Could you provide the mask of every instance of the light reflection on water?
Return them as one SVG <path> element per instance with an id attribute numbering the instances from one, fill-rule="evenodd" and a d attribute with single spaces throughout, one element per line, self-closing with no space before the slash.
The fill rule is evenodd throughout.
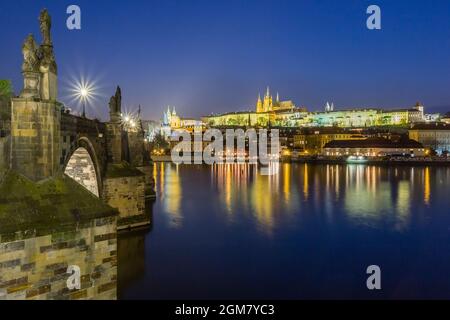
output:
<path id="1" fill-rule="evenodd" d="M 203 171 L 210 171 L 211 177 L 209 185 L 196 186 L 198 192 L 208 194 L 204 189 L 211 188 L 217 191 L 218 199 L 226 211 L 228 222 L 234 222 L 236 214 L 253 213 L 258 228 L 269 235 L 277 223 L 277 216 L 301 212 L 302 202 L 308 202 L 315 207 L 319 207 L 330 219 L 339 204 L 343 204 L 347 217 L 354 222 L 374 226 L 386 219 L 390 220 L 395 228 L 407 228 L 411 207 L 412 193 L 422 193 L 423 205 L 429 205 L 431 196 L 430 187 L 430 168 L 386 168 L 362 165 L 335 165 L 315 166 L 306 164 L 296 165 L 283 163 L 279 174 L 270 176 L 261 175 L 257 166 L 246 164 L 224 164 L 207 167 L 195 166 Z M 156 163 L 154 176 L 157 186 L 157 191 L 169 225 L 175 228 L 182 227 L 184 217 L 181 206 L 183 195 L 182 176 L 179 171 L 189 168 L 168 163 Z M 192 184 L 187 181 L 187 187 Z"/>
<path id="2" fill-rule="evenodd" d="M 69 298 L 116 298 L 116 278 L 119 298 L 181 299 L 210 298 L 224 299 L 251 298 L 450 298 L 450 279 L 447 275 L 450 268 L 450 196 L 450 168 L 428 167 L 383 167 L 356 165 L 281 164 L 279 175 L 260 175 L 260 168 L 250 165 L 178 166 L 168 163 L 156 163 L 154 173 L 158 197 L 153 207 L 153 224 L 151 230 L 127 232 L 119 236 L 117 246 L 118 259 L 116 272 L 116 239 L 104 240 L 105 249 L 94 242 L 91 234 L 104 234 L 103 226 L 95 223 L 85 229 L 51 234 L 16 240 L 12 246 L 5 235 L 0 235 L 0 262 L 7 266 L 8 275 L 0 272 L 0 284 L 9 279 L 21 280 L 16 298 L 36 297 L 41 298 L 67 298 L 71 293 L 64 291 L 65 275 L 63 271 L 69 264 L 86 265 L 84 272 L 95 280 L 84 284 L 87 288 Z M 383 274 L 383 292 L 375 295 L 365 289 L 365 268 L 371 264 L 380 264 Z M 34 271 L 30 272 L 15 264 L 15 255 Z M 15 287 L 8 290 L 0 288 L 0 298 L 13 293 Z M 76 250 L 66 260 L 59 251 Z M 54 281 L 53 292 L 45 286 L 44 281 Z M 48 264 L 56 270 L 41 267 L 40 263 Z M 33 291 L 33 285 L 42 283 L 38 291 Z"/>
<path id="3" fill-rule="evenodd" d="M 440 297 L 450 298 L 450 279 L 436 272 L 450 270 L 450 226 L 448 189 L 450 185 L 450 168 L 424 167 L 383 167 L 360 165 L 281 164 L 279 175 L 265 176 L 260 174 L 260 168 L 251 165 L 179 166 L 168 163 L 155 163 L 155 174 L 158 196 L 154 206 L 153 230 L 145 236 L 146 274 L 139 283 L 122 291 L 121 298 L 340 298 L 373 298 L 365 288 L 365 267 L 376 262 L 389 274 L 381 297 L 395 298 Z"/>

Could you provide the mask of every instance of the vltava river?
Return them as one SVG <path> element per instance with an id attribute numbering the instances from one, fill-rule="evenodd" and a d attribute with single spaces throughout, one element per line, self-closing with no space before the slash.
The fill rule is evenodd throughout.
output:
<path id="1" fill-rule="evenodd" d="M 334 165 L 280 164 L 279 175 L 261 176 L 256 167 L 245 165 L 181 166 L 165 163 L 156 163 L 154 172 L 158 195 L 153 207 L 153 225 L 151 230 L 137 231 L 118 237 L 118 296 L 123 299 L 233 299 L 248 298 L 252 299 L 393 298 L 450 298 L 450 168 L 400 167 L 380 167 L 360 165 Z M 377 264 L 381 269 L 381 291 L 369 291 L 366 286 L 366 267 Z"/>

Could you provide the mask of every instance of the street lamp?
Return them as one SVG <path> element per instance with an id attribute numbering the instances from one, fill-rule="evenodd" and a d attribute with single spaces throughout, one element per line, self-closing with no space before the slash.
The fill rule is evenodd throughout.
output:
<path id="1" fill-rule="evenodd" d="M 128 130 L 130 129 L 132 130 L 136 129 L 137 126 L 139 122 L 139 118 L 135 115 L 132 113 L 125 113 L 124 115 L 123 113 L 121 119 L 122 117 L 121 123 L 124 128 Z"/>
<path id="2" fill-rule="evenodd" d="M 68 79 L 67 88 L 68 93 L 67 98 L 71 99 L 70 103 L 77 104 L 78 108 L 82 107 L 82 111 L 78 113 L 84 117 L 86 117 L 86 108 L 93 105 L 95 100 L 100 97 L 98 93 L 99 93 L 99 88 L 95 82 L 90 81 L 84 77 L 82 75 L 80 79 L 72 78 L 73 79 Z"/>
<path id="3" fill-rule="evenodd" d="M 86 100 L 89 98 L 90 94 L 89 89 L 85 87 L 80 87 L 79 90 L 79 96 L 82 102 L 83 109 L 82 113 L 82 117 L 85 118 L 86 116 Z"/>

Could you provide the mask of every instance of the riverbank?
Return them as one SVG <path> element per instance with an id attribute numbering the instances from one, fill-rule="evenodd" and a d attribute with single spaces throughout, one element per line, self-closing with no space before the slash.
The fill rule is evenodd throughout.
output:
<path id="1" fill-rule="evenodd" d="M 450 166 L 450 159 L 440 158 L 400 158 L 392 158 L 388 159 L 378 158 L 370 158 L 358 164 L 377 165 L 382 165 L 386 166 L 395 165 L 418 166 Z M 323 164 L 356 164 L 354 163 L 349 163 L 346 158 L 340 157 L 315 157 L 312 156 L 308 157 L 282 157 L 281 162 L 286 163 L 300 163 Z M 152 160 L 155 162 L 172 162 L 171 156 L 152 156 Z"/>
<path id="2" fill-rule="evenodd" d="M 151 158 L 153 162 L 172 162 L 171 155 L 152 155 Z"/>
<path id="3" fill-rule="evenodd" d="M 359 164 L 374 165 L 381 165 L 388 166 L 395 165 L 418 166 L 450 166 L 450 159 L 424 158 L 402 158 L 392 158 L 388 159 L 378 158 L 369 158 Z M 283 158 L 283 162 L 300 163 L 325 164 L 349 164 L 346 158 L 338 157 L 300 157 L 296 158 Z"/>

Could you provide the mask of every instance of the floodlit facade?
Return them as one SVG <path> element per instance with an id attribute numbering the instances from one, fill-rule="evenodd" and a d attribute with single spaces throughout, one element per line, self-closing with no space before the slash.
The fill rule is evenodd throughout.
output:
<path id="1" fill-rule="evenodd" d="M 256 103 L 255 111 L 237 112 L 207 116 L 202 118 L 203 122 L 212 127 L 235 126 L 251 126 L 264 127 L 268 126 L 287 127 L 330 127 L 351 128 L 379 126 L 407 126 L 408 124 L 425 121 L 424 116 L 424 107 L 418 103 L 414 107 L 406 109 L 398 109 L 386 110 L 375 108 L 365 108 L 367 109 L 356 108 L 344 110 L 336 110 L 333 103 L 327 103 L 325 107 L 325 111 L 313 112 L 308 112 L 305 107 L 298 108 L 292 101 L 280 101 L 278 93 L 275 100 L 270 94 L 269 88 L 266 93 L 263 99 L 259 96 Z"/>
<path id="2" fill-rule="evenodd" d="M 375 137 L 377 138 L 370 138 L 359 140 L 335 140 L 328 143 L 324 146 L 323 154 L 327 156 L 364 156 L 371 157 L 394 156 L 401 156 L 422 157 L 426 155 L 426 148 L 420 143 L 411 139 L 395 141 L 383 138 Z"/>
<path id="3" fill-rule="evenodd" d="M 211 127 L 238 126 L 264 127 L 271 126 L 293 127 L 298 125 L 298 120 L 303 118 L 307 113 L 305 107 L 296 107 L 294 103 L 291 100 L 281 101 L 278 92 L 275 99 L 273 97 L 270 93 L 270 89 L 268 87 L 263 100 L 259 94 L 254 111 L 233 112 L 224 114 L 207 116 L 202 118 L 203 122 Z"/>
<path id="4" fill-rule="evenodd" d="M 450 112 L 446 113 L 441 119 L 441 121 L 447 124 L 450 124 Z"/>
<path id="5" fill-rule="evenodd" d="M 428 124 L 417 124 L 413 125 L 409 131 L 409 138 L 422 143 L 426 147 L 430 148 L 434 150 L 439 154 L 441 154 L 444 152 L 450 152 L 450 124 L 444 123 L 430 123 Z"/>
<path id="6" fill-rule="evenodd" d="M 164 114 L 161 126 L 161 133 L 167 140 L 171 136 L 174 131 L 185 130 L 192 132 L 197 131 L 202 132 L 205 126 L 202 121 L 190 118 L 181 118 L 176 111 L 174 106 L 172 110 L 170 110 L 170 105 L 167 110 Z"/>
<path id="7" fill-rule="evenodd" d="M 298 150 L 307 154 L 318 154 L 322 153 L 324 146 L 329 142 L 335 140 L 357 140 L 366 139 L 366 137 L 357 132 L 353 132 L 347 131 L 341 128 L 309 128 L 302 130 L 300 134 L 295 134 L 293 138 L 294 142 L 294 148 Z"/>

